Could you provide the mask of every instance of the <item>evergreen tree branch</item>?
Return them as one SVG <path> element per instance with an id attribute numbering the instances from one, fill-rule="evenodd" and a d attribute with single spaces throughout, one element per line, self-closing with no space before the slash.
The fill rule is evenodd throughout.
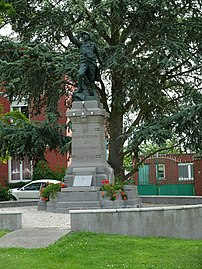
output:
<path id="1" fill-rule="evenodd" d="M 124 176 L 124 180 L 126 180 L 131 177 L 134 173 L 138 171 L 138 167 L 139 167 L 149 158 L 156 154 L 166 150 L 167 151 L 169 152 L 169 150 L 177 147 L 181 145 L 182 141 L 179 142 L 172 146 L 168 147 L 159 148 L 159 149 L 152 152 L 146 156 L 141 156 L 141 159 L 137 161 L 130 172 Z M 126 151 L 128 152 L 124 152 L 124 156 L 128 155 L 131 151 Z"/>

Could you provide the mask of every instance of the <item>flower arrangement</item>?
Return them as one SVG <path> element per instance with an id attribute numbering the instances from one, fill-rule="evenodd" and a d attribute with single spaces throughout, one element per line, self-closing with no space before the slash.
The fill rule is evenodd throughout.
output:
<path id="1" fill-rule="evenodd" d="M 108 197 L 109 197 L 109 199 L 113 201 L 116 200 L 120 192 L 121 197 L 123 200 L 127 200 L 128 198 L 127 194 L 125 193 L 124 188 L 122 184 L 110 184 L 108 180 L 102 180 L 102 188 L 101 186 L 102 196 L 104 199 L 105 195 Z"/>
<path id="2" fill-rule="evenodd" d="M 122 200 L 127 200 L 128 198 L 127 193 L 126 195 L 125 191 L 121 191 L 121 196 Z"/>
<path id="3" fill-rule="evenodd" d="M 41 194 L 40 192 L 41 199 L 45 201 L 49 201 L 50 198 L 55 199 L 57 195 L 57 192 L 61 191 L 61 187 L 62 188 L 66 187 L 66 185 L 62 183 L 57 184 L 49 183 L 46 187 L 41 189 Z"/>

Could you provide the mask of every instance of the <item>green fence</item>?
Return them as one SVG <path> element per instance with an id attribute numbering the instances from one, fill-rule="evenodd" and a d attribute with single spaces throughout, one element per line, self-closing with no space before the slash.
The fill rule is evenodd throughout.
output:
<path id="1" fill-rule="evenodd" d="M 153 185 L 149 184 L 151 185 L 138 185 L 138 191 L 139 195 L 164 195 L 189 196 L 193 196 L 194 194 L 194 184 L 177 184 L 159 185 Z"/>

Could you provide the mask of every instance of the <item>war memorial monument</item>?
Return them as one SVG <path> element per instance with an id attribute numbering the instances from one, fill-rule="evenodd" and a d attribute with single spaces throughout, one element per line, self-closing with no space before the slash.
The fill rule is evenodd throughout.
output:
<path id="1" fill-rule="evenodd" d="M 64 180 L 68 188 L 62 189 L 55 200 L 47 202 L 47 211 L 66 213 L 71 209 L 106 208 L 135 207 L 141 205 L 141 200 L 138 196 L 137 187 L 132 185 L 123 187 L 127 195 L 127 200 L 123 200 L 118 197 L 115 201 L 111 201 L 108 197 L 103 197 L 101 190 L 103 181 L 107 180 L 110 184 L 114 184 L 114 175 L 112 167 L 108 164 L 106 154 L 105 124 L 106 120 L 109 116 L 99 99 L 96 90 L 95 81 L 99 81 L 100 77 L 97 61 L 102 65 L 102 61 L 97 47 L 95 43 L 91 41 L 89 32 L 82 32 L 81 35 L 83 40 L 82 42 L 75 38 L 71 32 L 69 32 L 69 40 L 73 43 L 80 49 L 80 59 L 78 73 L 78 86 L 73 95 L 73 101 L 71 110 L 67 112 L 67 117 L 72 121 L 72 160 L 71 164 L 68 168 Z"/>

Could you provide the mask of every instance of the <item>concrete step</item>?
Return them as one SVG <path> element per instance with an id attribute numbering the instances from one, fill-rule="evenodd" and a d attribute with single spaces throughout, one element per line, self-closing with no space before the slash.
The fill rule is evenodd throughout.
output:
<path id="1" fill-rule="evenodd" d="M 88 207 L 98 208 L 100 205 L 98 201 L 74 201 L 70 202 L 58 202 L 57 204 L 57 208 L 71 208 L 75 207 L 78 208 L 76 207 L 82 208 L 80 207 L 85 208 L 90 208 Z"/>
<path id="2" fill-rule="evenodd" d="M 74 192 L 68 191 L 70 192 L 62 192 L 58 193 L 58 201 L 64 202 L 79 201 L 97 201 L 98 199 L 98 192 L 96 191 L 86 191 L 88 192 L 82 191 L 72 191 Z"/>

